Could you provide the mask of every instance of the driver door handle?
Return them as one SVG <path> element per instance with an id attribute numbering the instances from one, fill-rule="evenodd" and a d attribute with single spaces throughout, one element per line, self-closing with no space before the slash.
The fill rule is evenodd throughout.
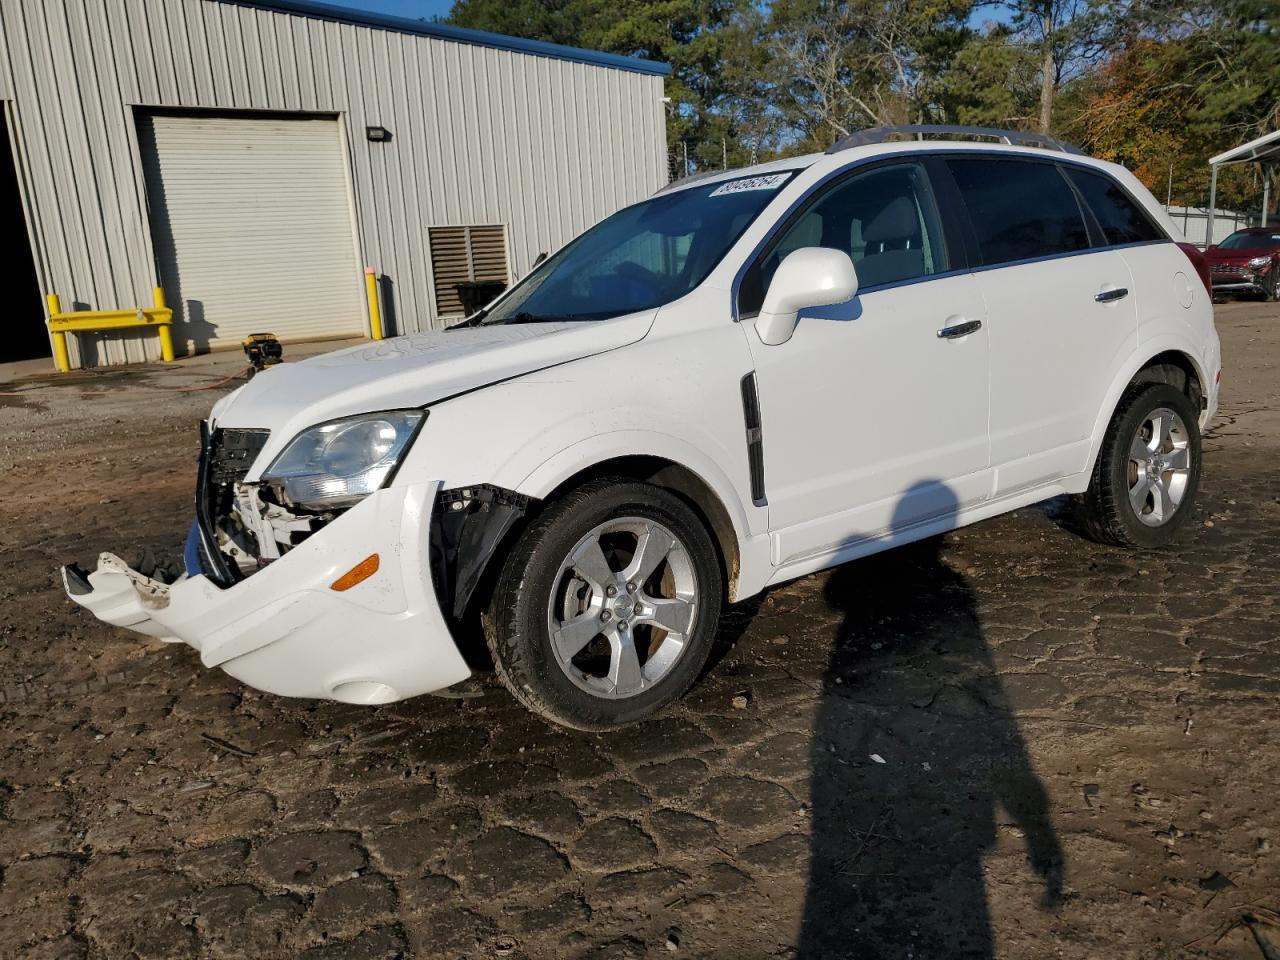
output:
<path id="1" fill-rule="evenodd" d="M 1128 288 L 1118 287 L 1099 292 L 1095 296 L 1095 301 L 1101 303 L 1108 303 L 1120 300 L 1127 296 L 1129 292 Z"/>
<path id="2" fill-rule="evenodd" d="M 969 320 L 963 322 L 942 328 L 937 331 L 937 337 L 944 339 L 955 339 L 963 337 L 976 331 L 982 327 L 982 322 L 979 320 Z"/>

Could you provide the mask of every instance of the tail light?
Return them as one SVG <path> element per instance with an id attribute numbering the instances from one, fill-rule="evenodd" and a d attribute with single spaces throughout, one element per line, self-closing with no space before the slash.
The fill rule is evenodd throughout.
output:
<path id="1" fill-rule="evenodd" d="M 1194 244 L 1187 242 L 1178 242 L 1178 246 L 1183 250 L 1200 278 L 1208 294 L 1212 295 L 1212 283 L 1209 264 L 1207 259 L 1202 252 Z"/>

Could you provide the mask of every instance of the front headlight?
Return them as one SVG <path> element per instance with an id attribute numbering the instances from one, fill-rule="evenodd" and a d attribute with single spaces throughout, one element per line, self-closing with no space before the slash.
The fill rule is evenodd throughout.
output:
<path id="1" fill-rule="evenodd" d="M 350 506 L 384 485 L 427 413 L 419 410 L 402 410 L 362 415 L 324 423 L 303 431 L 294 438 L 262 475 L 263 483 L 278 483 L 290 504 L 311 509 L 332 509 Z"/>
<path id="2" fill-rule="evenodd" d="M 1259 268 L 1267 265 L 1271 262 L 1271 258 L 1267 256 L 1263 256 L 1259 257 L 1255 257 L 1248 262 L 1248 266 L 1252 268 Z"/>

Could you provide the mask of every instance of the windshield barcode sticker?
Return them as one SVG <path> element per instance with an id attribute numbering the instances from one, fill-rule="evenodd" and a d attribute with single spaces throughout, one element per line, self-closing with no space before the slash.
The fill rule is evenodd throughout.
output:
<path id="1" fill-rule="evenodd" d="M 778 174 L 758 176 L 731 181 L 723 184 L 711 192 L 709 196 L 713 197 L 749 191 L 768 190 L 775 189 L 787 180 L 791 173 L 787 172 Z"/>

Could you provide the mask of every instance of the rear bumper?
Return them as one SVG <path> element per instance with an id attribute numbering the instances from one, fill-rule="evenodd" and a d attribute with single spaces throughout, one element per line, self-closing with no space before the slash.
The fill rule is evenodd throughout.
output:
<path id="1" fill-rule="evenodd" d="M 334 699 L 354 703 L 385 703 L 441 689 L 464 679 L 471 674 L 452 637 L 433 590 L 429 560 L 431 514 L 439 484 L 431 482 L 377 491 L 263 570 L 224 589 L 202 574 L 193 572 L 169 586 L 148 579 L 106 553 L 86 583 L 64 568 L 63 575 L 69 597 L 108 623 L 167 640 L 184 642 L 198 650 L 205 666 L 218 666 L 251 687 L 286 696 Z M 331 584 L 358 563 L 376 552 L 380 567 L 371 577 L 343 592 L 332 591 Z"/>

